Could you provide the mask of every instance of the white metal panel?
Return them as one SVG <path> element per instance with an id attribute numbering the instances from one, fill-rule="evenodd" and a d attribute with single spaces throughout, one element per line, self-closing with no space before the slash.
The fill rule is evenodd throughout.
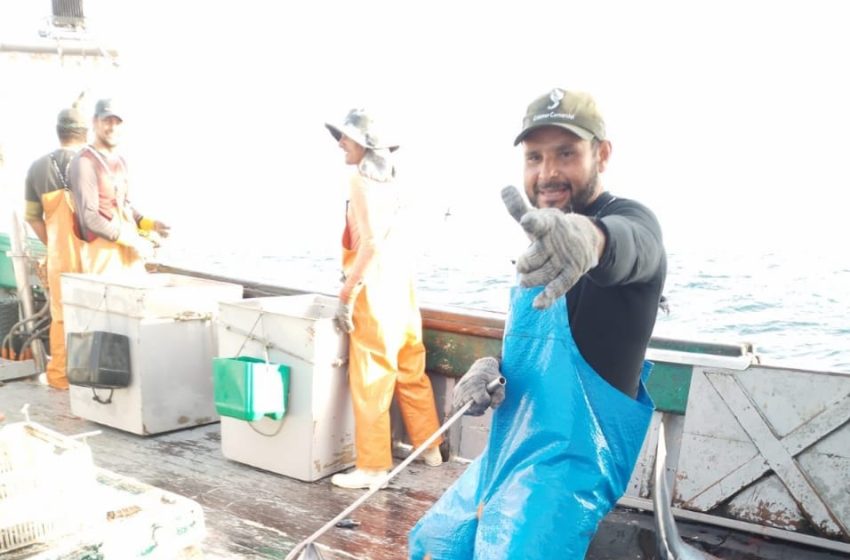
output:
<path id="1" fill-rule="evenodd" d="M 694 371 L 676 480 L 675 502 L 682 507 L 699 511 L 722 511 L 737 518 L 787 529 L 811 531 L 829 536 L 850 539 L 850 505 L 848 501 L 850 490 L 850 376 L 825 372 L 754 367 L 744 372 L 696 367 Z"/>
<path id="2" fill-rule="evenodd" d="M 754 368 L 745 375 L 735 377 L 737 381 L 758 408 L 761 414 L 770 425 L 777 436 L 783 437 L 805 424 L 829 408 L 833 408 L 832 403 L 850 395 L 850 375 L 845 374 L 784 369 L 764 369 Z"/>
<path id="3" fill-rule="evenodd" d="M 12 379 L 17 379 L 25 377 L 29 377 L 35 375 L 37 371 L 34 360 L 9 360 L 4 358 L 0 358 L 0 381 L 4 381 Z"/>

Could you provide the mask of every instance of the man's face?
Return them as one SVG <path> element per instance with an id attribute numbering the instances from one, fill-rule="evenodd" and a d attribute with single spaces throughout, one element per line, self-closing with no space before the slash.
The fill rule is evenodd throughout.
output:
<path id="1" fill-rule="evenodd" d="M 349 165 L 358 165 L 365 155 L 366 149 L 344 134 L 341 134 L 338 144 L 345 154 L 345 163 Z"/>
<path id="2" fill-rule="evenodd" d="M 114 115 L 101 118 L 95 118 L 93 122 L 94 133 L 98 141 L 107 147 L 112 148 L 117 147 L 120 141 L 120 134 L 122 127 L 122 120 Z"/>
<path id="3" fill-rule="evenodd" d="M 599 181 L 599 173 L 603 171 L 610 153 L 610 143 L 602 140 L 596 150 L 590 140 L 583 140 L 568 130 L 555 126 L 544 126 L 532 131 L 523 141 L 525 158 L 524 184 L 526 193 L 531 203 L 538 208 L 558 208 L 566 212 L 574 211 L 581 212 L 591 204 L 601 192 Z"/>

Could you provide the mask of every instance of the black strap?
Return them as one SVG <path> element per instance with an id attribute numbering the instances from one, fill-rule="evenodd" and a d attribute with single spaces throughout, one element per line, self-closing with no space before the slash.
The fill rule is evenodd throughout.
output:
<path id="1" fill-rule="evenodd" d="M 62 185 L 63 189 L 70 190 L 70 184 L 68 180 L 68 175 L 71 161 L 70 157 L 65 167 L 64 171 L 61 169 L 55 157 L 55 152 L 53 152 L 48 156 L 58 177 Z"/>

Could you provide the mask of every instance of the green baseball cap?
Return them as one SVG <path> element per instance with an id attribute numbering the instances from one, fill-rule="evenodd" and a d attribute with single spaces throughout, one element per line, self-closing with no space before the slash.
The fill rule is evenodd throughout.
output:
<path id="1" fill-rule="evenodd" d="M 393 152 L 399 147 L 397 143 L 390 142 L 384 136 L 372 117 L 363 109 L 352 109 L 346 116 L 342 123 L 326 123 L 325 125 L 333 137 L 338 141 L 343 133 L 359 145 L 369 149 L 388 149 Z"/>
<path id="2" fill-rule="evenodd" d="M 556 88 L 537 98 L 529 105 L 524 118 L 522 130 L 515 140 L 513 145 L 519 145 L 532 130 L 545 126 L 556 126 L 569 130 L 585 140 L 596 138 L 603 141 L 606 136 L 604 120 L 593 98 L 585 92 L 571 91 L 560 88 Z"/>
<path id="3" fill-rule="evenodd" d="M 86 130 L 88 125 L 82 113 L 78 108 L 74 106 L 60 111 L 57 117 L 57 128 L 63 130 Z"/>

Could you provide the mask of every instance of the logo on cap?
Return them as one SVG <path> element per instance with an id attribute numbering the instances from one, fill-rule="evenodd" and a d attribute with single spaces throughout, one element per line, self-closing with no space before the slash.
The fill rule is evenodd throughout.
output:
<path id="1" fill-rule="evenodd" d="M 550 93 L 549 97 L 552 103 L 546 107 L 550 110 L 553 109 L 559 105 L 565 94 L 564 91 L 558 88 L 554 88 Z"/>

